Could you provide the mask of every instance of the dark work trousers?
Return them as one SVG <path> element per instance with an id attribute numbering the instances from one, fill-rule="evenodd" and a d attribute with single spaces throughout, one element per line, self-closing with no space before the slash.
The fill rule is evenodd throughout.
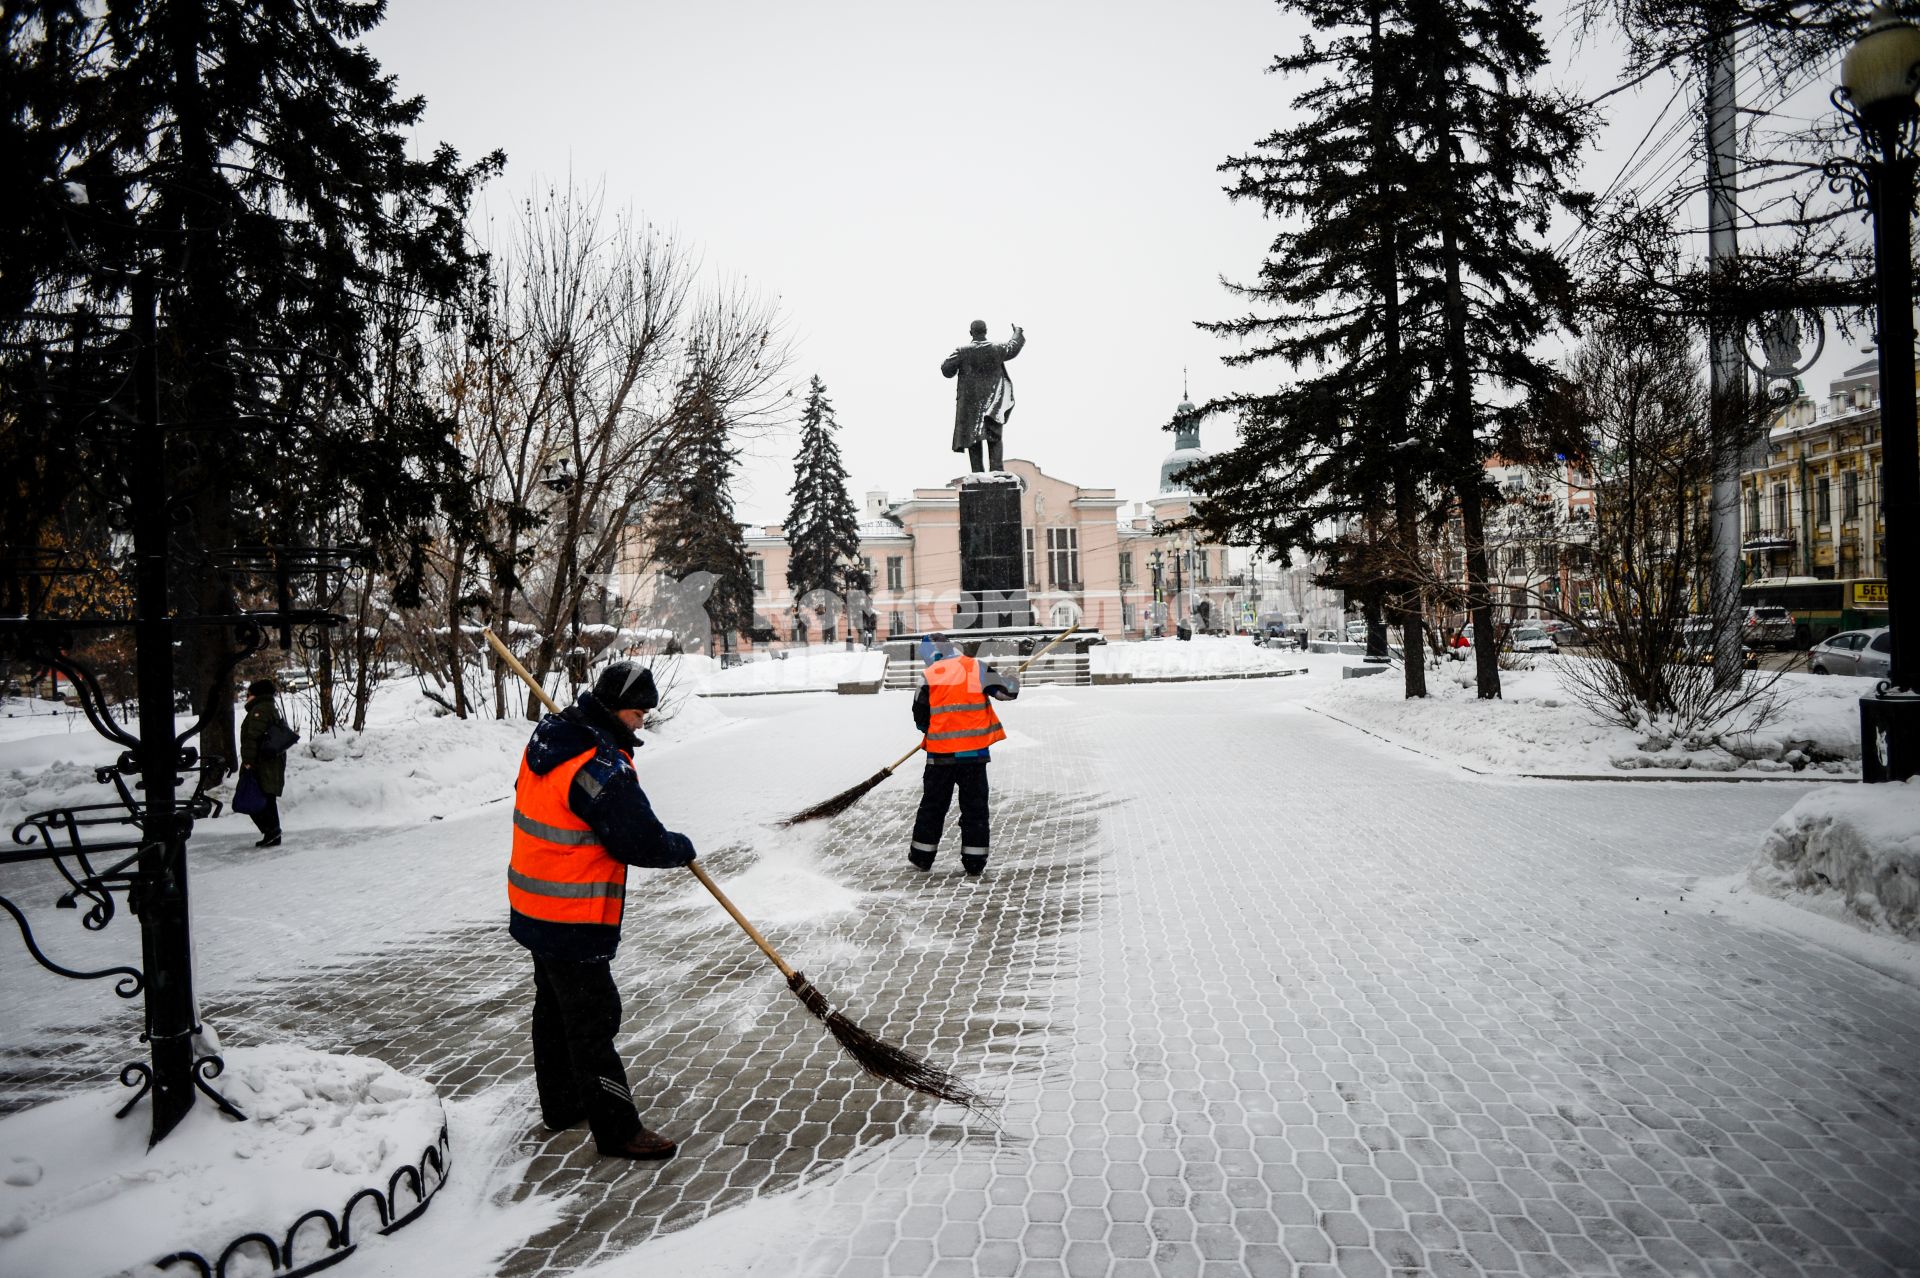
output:
<path id="1" fill-rule="evenodd" d="M 598 1146 L 604 1151 L 622 1145 L 642 1128 L 614 1042 L 622 1020 L 622 1010 L 608 961 L 573 961 L 533 955 L 536 993 L 532 1018 L 532 1039 L 537 1091 L 544 1123 L 555 1130 L 572 1126 L 585 1116 Z"/>
<path id="2" fill-rule="evenodd" d="M 987 761 L 978 759 L 936 763 L 929 759 L 924 769 L 923 792 L 912 834 L 912 850 L 930 854 L 937 850 L 955 789 L 960 793 L 960 830 L 963 855 L 984 858 L 988 855 L 990 821 Z"/>
<path id="3" fill-rule="evenodd" d="M 266 806 L 260 811 L 249 815 L 263 836 L 273 836 L 281 833 L 281 826 L 277 803 L 278 796 L 268 795 L 266 799 Z"/>

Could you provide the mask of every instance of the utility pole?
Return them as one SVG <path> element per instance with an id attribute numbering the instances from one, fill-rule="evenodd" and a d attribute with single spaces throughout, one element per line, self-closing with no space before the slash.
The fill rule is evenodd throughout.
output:
<path id="1" fill-rule="evenodd" d="M 1739 487 L 1742 465 L 1748 442 L 1737 428 L 1745 374 L 1739 329 L 1722 304 L 1716 307 L 1710 331 L 1710 408 L 1714 454 L 1709 519 L 1711 585 L 1706 606 L 1713 619 L 1715 681 L 1723 687 L 1743 677 L 1742 645 L 1739 625 L 1740 553 Z M 1717 302 L 1725 303 L 1725 275 L 1734 268 L 1738 253 L 1737 230 L 1738 204 L 1735 58 L 1737 41 L 1730 30 L 1715 35 L 1706 56 L 1707 181 L 1710 271 L 1716 283 Z"/>

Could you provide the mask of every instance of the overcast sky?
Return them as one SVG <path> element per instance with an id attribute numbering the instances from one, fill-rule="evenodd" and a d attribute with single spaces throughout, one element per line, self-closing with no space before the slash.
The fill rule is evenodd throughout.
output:
<path id="1" fill-rule="evenodd" d="M 1284 121 L 1297 86 L 1263 72 L 1275 54 L 1296 48 L 1303 28 L 1270 0 L 804 0 L 395 0 L 367 43 L 405 90 L 429 99 L 421 145 L 447 140 L 469 157 L 503 147 L 509 169 L 483 196 L 484 210 L 507 222 L 517 199 L 547 180 L 603 183 L 608 204 L 674 230 L 699 249 L 708 272 L 744 279 L 778 298 L 794 339 L 796 385 L 817 373 L 834 401 L 853 494 L 943 483 L 966 467 L 950 449 L 954 389 L 937 367 L 979 317 L 999 341 L 1019 322 L 1029 345 L 1010 369 L 1018 393 L 1006 450 L 1064 479 L 1138 500 L 1152 496 L 1185 369 L 1195 401 L 1237 386 L 1272 385 L 1282 370 L 1227 371 L 1218 358 L 1229 346 L 1192 325 L 1237 313 L 1218 279 L 1250 277 L 1273 234 L 1256 209 L 1227 200 L 1216 166 Z M 786 430 L 752 441 L 737 498 L 742 519 L 776 523 L 785 516 L 795 434 Z M 1675 86 L 1669 80 L 1617 101 L 1583 180 L 1604 189 Z M 1559 32 L 1556 83 L 1589 95 L 1612 85 L 1617 61 L 1605 43 L 1576 52 Z M 1209 425 L 1203 445 L 1230 446 L 1228 423 Z M 1560 27 L 1560 0 L 1544 0 L 1550 30 Z M 1850 346 L 1815 372 L 1854 359 Z"/>

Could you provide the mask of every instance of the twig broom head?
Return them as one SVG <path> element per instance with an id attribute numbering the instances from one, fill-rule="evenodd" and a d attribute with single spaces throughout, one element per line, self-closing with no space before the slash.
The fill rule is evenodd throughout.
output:
<path id="1" fill-rule="evenodd" d="M 842 1048 L 869 1074 L 934 1098 L 958 1104 L 975 1113 L 990 1113 L 993 1103 L 948 1072 L 896 1046 L 874 1036 L 831 1007 L 803 973 L 796 971 L 789 978 L 789 986 L 812 1015 L 821 1020 Z"/>
<path id="2" fill-rule="evenodd" d="M 893 768 L 885 768 L 852 787 L 822 802 L 797 812 L 778 823 L 781 828 L 789 828 L 798 824 L 836 816 L 850 808 L 863 797 L 887 779 L 892 774 Z"/>

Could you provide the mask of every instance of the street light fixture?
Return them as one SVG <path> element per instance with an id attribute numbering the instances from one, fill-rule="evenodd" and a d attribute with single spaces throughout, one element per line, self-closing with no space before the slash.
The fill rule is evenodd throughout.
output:
<path id="1" fill-rule="evenodd" d="M 1910 220 L 1916 169 L 1914 127 L 1920 115 L 1914 96 L 1920 81 L 1920 29 L 1882 5 L 1871 11 L 1867 29 L 1846 54 L 1833 100 L 1865 142 L 1863 159 L 1829 161 L 1828 176 L 1866 195 L 1874 223 L 1883 476 L 1882 504 L 1891 652 L 1889 677 L 1861 702 L 1863 781 L 1902 781 L 1920 772 L 1920 609 L 1914 605 L 1920 580 L 1920 428 L 1916 423 Z"/>

